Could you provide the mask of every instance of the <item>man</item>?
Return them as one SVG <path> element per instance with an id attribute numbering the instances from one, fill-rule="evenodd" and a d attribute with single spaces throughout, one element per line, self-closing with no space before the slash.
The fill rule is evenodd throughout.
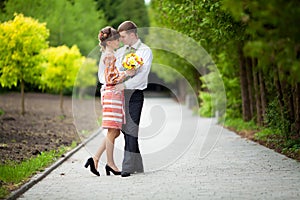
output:
<path id="1" fill-rule="evenodd" d="M 125 45 L 121 48 L 116 51 L 117 59 L 116 67 L 122 68 L 122 61 L 127 53 L 134 52 L 143 59 L 144 65 L 136 71 L 136 75 L 130 78 L 126 81 L 120 84 L 116 85 L 117 90 L 124 90 L 125 100 L 125 108 L 126 124 L 123 124 L 122 131 L 124 135 L 125 140 L 124 157 L 122 165 L 122 171 L 121 176 L 126 177 L 133 173 L 140 173 L 144 172 L 143 163 L 139 148 L 138 139 L 138 135 L 140 119 L 142 109 L 144 100 L 143 90 L 147 88 L 148 77 L 150 70 L 153 56 L 150 48 L 146 45 L 142 43 L 137 34 L 137 26 L 131 21 L 126 21 L 119 25 L 118 30 L 120 37 L 121 42 Z"/>

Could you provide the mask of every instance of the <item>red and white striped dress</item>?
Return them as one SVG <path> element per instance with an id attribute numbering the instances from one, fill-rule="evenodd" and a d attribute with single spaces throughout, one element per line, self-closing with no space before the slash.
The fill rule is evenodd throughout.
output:
<path id="1" fill-rule="evenodd" d="M 115 85 L 121 82 L 123 82 L 126 77 L 125 72 L 121 72 L 116 68 L 115 63 L 116 59 L 113 54 L 107 54 L 103 61 L 106 67 L 104 73 L 106 85 L 104 89 L 101 94 L 102 96 L 103 115 L 102 116 L 102 128 L 110 128 L 121 129 L 123 124 L 125 123 L 124 100 L 124 95 L 123 91 L 119 91 L 115 89 Z"/>

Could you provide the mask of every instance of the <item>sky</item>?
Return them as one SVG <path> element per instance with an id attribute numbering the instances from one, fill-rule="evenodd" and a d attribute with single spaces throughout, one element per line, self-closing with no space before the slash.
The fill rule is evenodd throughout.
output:
<path id="1" fill-rule="evenodd" d="M 148 3 L 152 0 L 145 0 L 145 3 L 148 4 L 150 4 Z"/>

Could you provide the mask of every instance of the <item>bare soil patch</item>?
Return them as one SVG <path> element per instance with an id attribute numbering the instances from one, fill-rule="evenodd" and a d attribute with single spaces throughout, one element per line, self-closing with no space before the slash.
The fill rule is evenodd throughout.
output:
<path id="1" fill-rule="evenodd" d="M 100 108 L 99 101 L 94 99 L 86 100 L 76 100 L 76 121 L 73 115 L 74 107 L 72 110 L 72 97 L 64 97 L 64 112 L 62 113 L 59 107 L 59 96 L 57 95 L 34 93 L 25 94 L 25 107 L 26 111 L 25 115 L 20 115 L 21 107 L 21 96 L 17 93 L 0 94 L 0 109 L 5 112 L 0 117 L 0 163 L 5 163 L 11 160 L 20 162 L 44 151 L 49 151 L 54 149 L 58 149 L 61 145 L 67 146 L 71 145 L 73 141 L 79 143 L 91 133 L 96 128 L 95 116 L 100 115 Z M 78 123 L 83 124 L 79 127 L 75 124 Z M 91 113 L 91 110 L 95 110 L 95 113 Z"/>

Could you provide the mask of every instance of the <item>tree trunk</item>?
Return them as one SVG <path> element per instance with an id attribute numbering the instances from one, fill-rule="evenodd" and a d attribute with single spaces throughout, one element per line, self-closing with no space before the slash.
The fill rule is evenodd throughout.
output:
<path id="1" fill-rule="evenodd" d="M 260 96 L 259 83 L 258 74 L 255 69 L 254 71 L 253 69 L 253 79 L 255 92 L 256 106 L 257 119 L 256 120 L 257 125 L 262 125 L 262 119 L 261 102 Z"/>
<path id="2" fill-rule="evenodd" d="M 246 121 L 250 121 L 251 119 L 250 102 L 249 97 L 247 77 L 247 73 L 245 64 L 245 60 L 242 49 L 242 48 L 241 44 L 238 48 L 239 61 L 240 75 L 241 90 L 242 98 L 242 102 L 243 120 Z"/>
<path id="3" fill-rule="evenodd" d="M 277 66 L 274 65 L 273 70 L 274 68 L 274 80 L 276 88 L 279 103 L 281 114 L 281 116 L 284 120 L 284 103 L 282 89 L 281 84 L 279 80 L 279 75 Z"/>
<path id="4" fill-rule="evenodd" d="M 200 97 L 199 96 L 201 89 L 202 85 L 202 81 L 200 79 L 201 74 L 199 74 L 199 73 L 195 68 L 194 77 L 196 83 L 195 86 L 194 91 L 197 97 Z M 199 102 L 198 102 L 199 104 L 201 103 Z M 200 98 L 196 98 L 198 99 Z"/>
<path id="5" fill-rule="evenodd" d="M 259 80 L 260 92 L 261 108 L 262 120 L 262 124 L 264 124 L 266 119 L 266 115 L 265 117 L 267 104 L 266 93 L 265 82 L 263 78 L 262 70 L 259 70 L 258 75 L 259 73 Z"/>
<path id="6" fill-rule="evenodd" d="M 297 83 L 296 86 L 296 88 L 294 93 L 295 101 L 294 100 L 295 104 L 295 121 L 294 128 L 297 135 L 298 136 L 300 136 L 300 83 Z"/>
<path id="7" fill-rule="evenodd" d="M 289 115 L 289 119 L 291 123 L 292 124 L 295 120 L 295 113 L 294 100 L 293 95 L 294 97 L 294 92 L 296 88 L 289 84 L 288 86 L 288 90 L 287 90 L 289 95 L 288 96 L 288 100 L 287 98 L 288 102 Z"/>
<path id="8" fill-rule="evenodd" d="M 250 106 L 250 111 L 251 119 L 253 119 L 254 115 L 254 109 L 255 105 L 254 104 L 253 87 L 253 82 L 252 67 L 253 69 L 252 65 L 253 59 L 247 58 L 247 77 L 248 87 L 248 91 Z"/>
<path id="9" fill-rule="evenodd" d="M 25 101 L 24 92 L 25 84 L 23 79 L 21 79 L 21 114 L 24 115 L 25 113 Z"/>
<path id="10" fill-rule="evenodd" d="M 295 118 L 294 126 L 294 130 L 297 136 L 300 137 L 300 83 L 295 83 L 295 87 L 293 95 L 294 99 L 293 98 L 294 102 L 294 120 Z M 295 54 L 297 55 L 297 59 L 300 59 L 300 44 L 296 44 L 295 47 Z"/>
<path id="11" fill-rule="evenodd" d="M 291 98 L 291 86 L 286 80 L 282 80 L 281 82 L 280 80 L 281 85 L 282 93 L 283 94 L 284 108 L 283 118 L 290 122 L 292 121 L 294 116 L 292 115 L 293 111 L 293 104 L 292 106 L 290 102 Z M 291 130 L 291 126 L 284 126 L 284 127 L 288 128 L 284 130 L 288 140 L 290 137 Z M 286 75 L 285 75 L 286 77 L 288 76 Z"/>
<path id="12" fill-rule="evenodd" d="M 63 105 L 63 90 L 61 87 L 60 92 L 60 109 L 62 114 L 64 114 Z"/>
<path id="13" fill-rule="evenodd" d="M 289 92 L 285 90 L 286 86 L 284 81 L 280 81 L 279 74 L 279 70 L 278 66 L 276 66 L 274 71 L 275 73 L 275 77 L 274 75 L 276 88 L 277 90 L 278 98 L 280 106 L 281 116 L 281 122 L 278 123 L 285 123 L 285 122 L 288 117 L 286 114 L 286 101 L 284 100 L 285 98 L 285 91 L 287 92 Z M 287 141 L 290 137 L 290 131 L 291 127 L 288 127 L 288 129 L 286 129 L 286 126 L 282 126 L 282 130 L 281 130 L 283 134 L 285 134 Z"/>
<path id="14" fill-rule="evenodd" d="M 178 91 L 178 100 L 180 103 L 184 103 L 185 102 L 186 92 L 186 83 L 184 79 L 181 79 L 177 81 Z"/>
<path id="15" fill-rule="evenodd" d="M 81 101 L 83 98 L 83 96 L 85 92 L 86 88 L 79 88 L 78 95 L 78 97 Z"/>

